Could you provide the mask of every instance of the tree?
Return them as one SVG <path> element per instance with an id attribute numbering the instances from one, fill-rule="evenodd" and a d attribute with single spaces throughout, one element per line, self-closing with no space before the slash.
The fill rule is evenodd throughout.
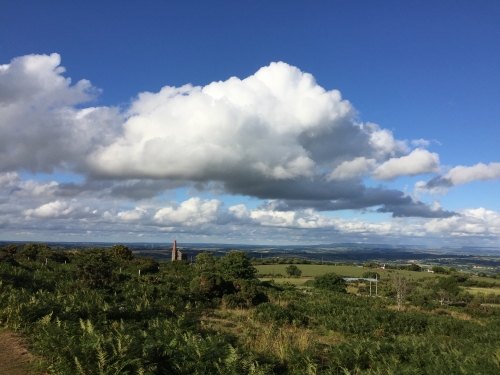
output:
<path id="1" fill-rule="evenodd" d="M 410 264 L 406 265 L 402 265 L 398 266 L 398 269 L 403 270 L 413 271 L 420 272 L 422 271 L 422 268 L 416 264 Z"/>
<path id="2" fill-rule="evenodd" d="M 327 274 L 316 276 L 314 280 L 314 284 L 313 284 L 315 288 L 329 290 L 341 293 L 346 293 L 347 288 L 345 280 L 341 276 L 334 273 L 327 273 Z"/>
<path id="3" fill-rule="evenodd" d="M 18 264 L 14 258 L 15 250 L 17 250 L 16 246 L 14 245 L 9 245 L 4 248 L 0 249 L 0 263 L 5 263 L 13 265 L 18 265 Z M 11 247 L 13 246 L 14 248 Z"/>
<path id="4" fill-rule="evenodd" d="M 398 311 L 401 311 L 403 302 L 406 298 L 407 294 L 409 293 L 410 289 L 409 281 L 403 276 L 401 274 L 397 273 L 392 279 L 391 281 L 396 293 L 396 298 L 398 309 Z"/>
<path id="5" fill-rule="evenodd" d="M 446 271 L 444 267 L 438 266 L 434 266 L 433 265 L 432 270 L 435 273 L 439 273 L 443 274 L 447 272 Z"/>
<path id="6" fill-rule="evenodd" d="M 218 272 L 224 279 L 229 281 L 239 279 L 251 279 L 255 278 L 257 271 L 252 265 L 244 252 L 232 250 L 227 253 L 224 257 L 219 258 L 216 264 L 216 268 Z"/>
<path id="7" fill-rule="evenodd" d="M 122 244 L 118 244 L 113 246 L 110 248 L 113 257 L 118 259 L 125 260 L 131 260 L 135 257 L 134 256 L 131 250 L 126 246 Z"/>
<path id="8" fill-rule="evenodd" d="M 215 273 L 216 271 L 216 263 L 217 259 L 211 254 L 213 253 L 204 252 L 199 254 L 196 257 L 195 265 L 197 269 L 199 274 L 207 272 L 210 273 Z"/>
<path id="9" fill-rule="evenodd" d="M 455 278 L 453 277 L 439 277 L 433 288 L 435 295 L 442 306 L 445 302 L 450 303 L 453 299 L 455 297 L 460 293 L 460 289 Z"/>
<path id="10" fill-rule="evenodd" d="M 1 250 L 6 253 L 13 256 L 14 255 L 17 253 L 17 246 L 13 244 L 10 244 L 6 246 Z"/>
<path id="11" fill-rule="evenodd" d="M 300 277 L 302 273 L 302 271 L 295 265 L 291 265 L 287 267 L 286 266 L 285 272 L 290 276 Z"/>
<path id="12" fill-rule="evenodd" d="M 41 258 L 43 259 L 42 253 L 46 253 L 51 250 L 50 249 L 46 244 L 42 243 L 27 243 L 20 252 L 20 255 L 28 258 L 31 260 L 36 260 L 37 258 Z"/>

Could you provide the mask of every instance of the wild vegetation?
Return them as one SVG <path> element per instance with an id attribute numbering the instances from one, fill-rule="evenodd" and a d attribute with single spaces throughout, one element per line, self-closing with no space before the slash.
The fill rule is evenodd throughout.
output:
<path id="1" fill-rule="evenodd" d="M 289 283 L 261 282 L 256 277 L 257 271 L 243 252 L 232 251 L 218 258 L 206 253 L 198 254 L 195 265 L 183 261 L 163 262 L 137 257 L 125 246 L 117 245 L 107 249 L 95 248 L 78 251 L 54 251 L 42 244 L 29 244 L 22 247 L 11 246 L 0 251 L 0 326 L 21 333 L 30 341 L 33 353 L 43 359 L 45 367 L 50 374 L 414 374 L 494 374 L 500 372 L 500 310 L 481 296 L 469 294 L 464 289 L 473 279 L 459 273 L 450 273 L 419 279 L 406 277 L 408 270 L 396 271 L 377 285 L 378 298 L 370 298 L 367 281 L 346 282 L 339 273 L 324 272 L 309 279 L 307 286 L 299 288 Z M 299 278 L 297 270 L 305 272 L 302 265 L 289 269 L 293 281 Z M 399 290 L 394 275 L 400 275 L 406 287 Z M 382 272 L 375 268 L 367 270 L 360 268 L 361 272 Z"/>

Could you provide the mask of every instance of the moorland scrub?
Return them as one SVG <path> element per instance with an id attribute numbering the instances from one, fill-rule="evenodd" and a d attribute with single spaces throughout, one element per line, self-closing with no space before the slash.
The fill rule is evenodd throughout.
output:
<path id="1" fill-rule="evenodd" d="M 243 252 L 233 251 L 218 259 L 207 253 L 198 254 L 195 265 L 184 261 L 158 262 L 152 259 L 135 257 L 123 244 L 107 249 L 89 249 L 67 252 L 54 251 L 42 244 L 29 244 L 22 247 L 10 246 L 0 251 L 0 326 L 20 333 L 30 342 L 32 352 L 43 359 L 43 364 L 50 374 L 366 374 L 500 374 L 500 315 L 497 307 L 489 306 L 462 291 L 467 277 L 450 275 L 408 282 L 408 291 L 401 299 L 401 312 L 397 307 L 397 290 L 388 278 L 379 288 L 379 298 L 370 298 L 362 284 L 348 285 L 339 275 L 328 274 L 312 279 L 309 286 L 299 288 L 289 283 L 260 282 L 256 277 L 256 270 Z"/>

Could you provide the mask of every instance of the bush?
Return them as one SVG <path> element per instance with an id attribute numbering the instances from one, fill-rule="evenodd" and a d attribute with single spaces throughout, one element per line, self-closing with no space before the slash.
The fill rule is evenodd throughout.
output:
<path id="1" fill-rule="evenodd" d="M 37 260 L 43 251 L 44 252 L 50 250 L 50 248 L 46 245 L 42 243 L 27 243 L 19 253 L 20 256 L 27 258 L 31 260 Z"/>
<path id="2" fill-rule="evenodd" d="M 271 323 L 279 325 L 287 324 L 291 324 L 295 326 L 303 326 L 307 325 L 308 321 L 308 317 L 298 311 L 291 305 L 285 308 L 272 303 L 262 303 L 255 308 L 253 312 L 253 318 L 260 322 Z"/>
<path id="3" fill-rule="evenodd" d="M 15 260 L 13 255 L 7 252 L 2 249 L 0 252 L 0 263 L 4 263 L 9 264 L 15 266 L 19 265 L 17 261 Z"/>
<path id="4" fill-rule="evenodd" d="M 126 260 L 131 260 L 135 257 L 134 256 L 131 250 L 126 246 L 121 244 L 117 244 L 117 245 L 112 246 L 110 250 L 111 250 L 112 256 L 117 259 Z"/>
<path id="5" fill-rule="evenodd" d="M 102 288 L 108 286 L 111 282 L 117 280 L 113 272 L 114 265 L 108 252 L 101 249 L 93 249 L 91 250 L 84 251 L 79 254 L 76 261 L 76 269 L 77 277 L 85 284 L 92 288 Z"/>
<path id="6" fill-rule="evenodd" d="M 445 274 L 446 272 L 445 268 L 440 266 L 433 266 L 432 269 L 433 272 L 436 273 Z"/>
<path id="7" fill-rule="evenodd" d="M 295 277 L 300 277 L 302 273 L 302 271 L 295 265 L 291 265 L 287 267 L 286 266 L 285 272 L 286 270 L 287 275 Z"/>
<path id="8" fill-rule="evenodd" d="M 346 288 L 347 288 L 345 280 L 340 276 L 334 273 L 328 273 L 323 275 L 315 277 L 314 282 L 314 287 L 319 289 L 323 289 L 337 292 L 342 293 L 346 293 Z"/>
<path id="9" fill-rule="evenodd" d="M 422 271 L 422 268 L 419 266 L 415 264 L 410 264 L 408 265 L 402 265 L 398 266 L 398 269 L 403 270 L 413 271 L 420 272 Z"/>
<path id="10" fill-rule="evenodd" d="M 252 265 L 244 252 L 232 250 L 228 252 L 225 256 L 218 259 L 216 263 L 216 267 L 217 271 L 225 280 L 246 279 L 251 279 L 255 278 L 257 271 Z"/>

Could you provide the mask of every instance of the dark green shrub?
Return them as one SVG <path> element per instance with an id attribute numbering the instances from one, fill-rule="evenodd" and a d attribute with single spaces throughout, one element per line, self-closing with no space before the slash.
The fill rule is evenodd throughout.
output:
<path id="1" fill-rule="evenodd" d="M 19 253 L 19 256 L 32 260 L 37 260 L 39 257 L 39 253 L 46 252 L 51 249 L 48 246 L 42 243 L 27 243 Z"/>
<path id="2" fill-rule="evenodd" d="M 141 275 L 157 273 L 159 270 L 159 263 L 155 260 L 152 258 L 134 258 L 133 260 L 129 262 L 129 265 L 133 267 L 135 269 L 140 270 L 141 274 Z"/>
<path id="3" fill-rule="evenodd" d="M 292 265 L 289 266 L 285 268 L 285 270 L 288 276 L 299 277 L 301 276 L 302 272 L 297 266 L 292 264 Z"/>
<path id="4" fill-rule="evenodd" d="M 260 285 L 259 281 L 255 279 L 247 280 L 244 279 L 234 280 L 234 287 L 239 297 L 245 300 L 247 307 L 255 306 L 261 303 L 268 301 L 268 298 L 264 292 L 264 288 Z"/>
<path id="5" fill-rule="evenodd" d="M 221 297 L 226 294 L 234 293 L 235 289 L 233 283 L 226 281 L 219 276 L 211 273 L 202 273 L 201 275 L 194 278 L 192 280 L 190 283 L 190 288 L 191 292 L 200 297 L 206 299 L 210 299 L 214 298 Z"/>
<path id="6" fill-rule="evenodd" d="M 114 258 L 128 261 L 134 259 L 134 256 L 131 250 L 126 246 L 121 244 L 117 244 L 117 245 L 112 246 L 110 250 Z"/>
<path id="7" fill-rule="evenodd" d="M 436 273 L 445 274 L 446 272 L 445 268 L 440 266 L 433 266 L 432 269 L 433 272 Z"/>
<path id="8" fill-rule="evenodd" d="M 107 286 L 111 283 L 116 280 L 116 276 L 114 275 L 113 270 L 116 266 L 112 261 L 110 254 L 106 251 L 101 249 L 93 249 L 80 252 L 76 259 L 76 274 L 80 281 L 91 288 L 102 288 Z"/>
<path id="9" fill-rule="evenodd" d="M 0 250 L 0 263 L 11 264 L 9 265 L 16 266 L 20 264 L 15 260 L 14 255 L 7 252 L 2 250 Z"/>
<path id="10" fill-rule="evenodd" d="M 244 252 L 232 250 L 228 252 L 225 256 L 218 259 L 216 265 L 216 269 L 219 274 L 226 280 L 245 279 L 251 279 L 255 278 L 257 271 L 252 265 Z"/>
<path id="11" fill-rule="evenodd" d="M 345 280 L 341 276 L 334 273 L 327 273 L 327 274 L 316 276 L 314 280 L 314 286 L 315 288 L 328 290 L 341 293 L 346 293 L 347 287 Z"/>

